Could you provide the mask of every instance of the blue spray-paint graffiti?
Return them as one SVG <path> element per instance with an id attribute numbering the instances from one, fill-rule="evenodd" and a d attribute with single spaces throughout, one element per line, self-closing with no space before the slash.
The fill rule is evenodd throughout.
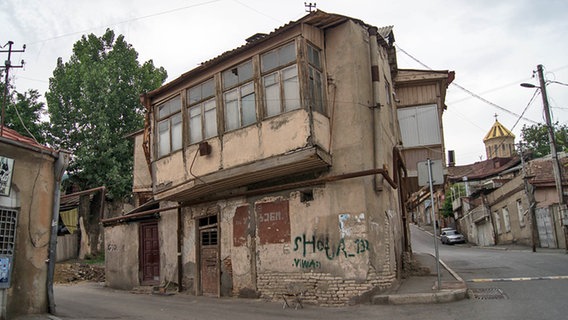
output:
<path id="1" fill-rule="evenodd" d="M 305 235 L 297 236 L 294 240 L 294 251 L 301 251 L 304 258 L 308 254 L 313 254 L 323 252 L 328 260 L 332 260 L 340 256 L 344 256 L 345 258 L 352 257 L 365 252 L 369 251 L 369 244 L 368 240 L 362 239 L 357 239 L 353 240 L 356 248 L 355 252 L 349 252 L 346 245 L 344 237 L 334 244 L 330 244 L 329 237 L 316 238 L 316 236 L 307 237 Z"/>

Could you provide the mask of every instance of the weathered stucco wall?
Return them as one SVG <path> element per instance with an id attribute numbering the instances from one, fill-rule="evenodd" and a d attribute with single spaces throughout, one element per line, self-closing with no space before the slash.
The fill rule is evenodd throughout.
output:
<path id="1" fill-rule="evenodd" d="M 108 226 L 104 228 L 105 243 L 105 281 L 107 286 L 118 289 L 129 290 L 140 285 L 139 276 L 139 223 L 131 223 L 129 224 L 121 224 L 113 226 Z"/>
<path id="2" fill-rule="evenodd" d="M 177 233 L 178 229 L 177 214 L 177 210 L 169 210 L 161 213 L 158 228 L 160 243 L 160 283 L 164 285 L 169 281 L 176 283 L 178 282 L 178 278 L 177 267 L 178 263 L 177 256 L 177 245 Z M 168 207 L 176 205 L 175 203 L 166 202 L 162 202 L 160 207 Z"/>
<path id="3" fill-rule="evenodd" d="M 10 197 L 0 196 L 0 206 L 7 209 L 16 209 L 18 212 L 15 244 L 12 269 L 11 287 L 7 290 L 6 315 L 9 320 L 19 314 L 42 313 L 47 312 L 47 264 L 50 238 L 54 188 L 54 158 L 47 154 L 43 154 L 6 144 L 0 142 L 0 155 L 14 159 L 14 167 Z"/>
<path id="4" fill-rule="evenodd" d="M 393 106 L 385 104 L 388 93 L 385 88 L 385 79 L 391 79 L 390 71 L 384 50 L 381 46 L 377 55 L 380 59 L 377 63 L 379 67 L 379 100 L 382 106 L 378 109 L 372 109 L 373 97 L 371 75 L 371 54 L 367 30 L 352 22 L 348 22 L 326 32 L 326 55 L 328 71 L 335 84 L 333 88 L 337 89 L 337 101 L 330 104 L 335 105 L 332 133 L 332 149 L 333 163 L 332 172 L 338 174 L 386 166 L 389 170 L 389 175 L 393 176 L 392 150 L 400 140 L 400 136 Z M 337 212 L 349 212 L 353 213 L 358 204 L 366 214 L 367 236 L 373 247 L 370 254 L 370 265 L 386 277 L 391 277 L 397 272 L 397 258 L 402 254 L 402 228 L 401 211 L 399 207 L 398 192 L 380 178 L 374 182 L 372 176 L 333 184 L 331 197 L 346 208 L 331 208 Z M 346 194 L 357 193 L 350 184 L 360 185 L 360 197 L 350 197 Z M 378 132 L 373 140 L 373 124 Z M 375 191 L 375 183 L 382 191 Z M 377 114 L 373 123 L 373 111 Z"/>
<path id="5" fill-rule="evenodd" d="M 227 169 L 284 154 L 291 151 L 303 148 L 309 145 L 310 129 L 308 113 L 304 109 L 299 109 L 238 130 L 226 133 L 221 138 L 217 137 L 207 140 L 211 147 L 211 154 L 206 156 L 195 155 L 198 151 L 198 145 L 190 146 L 184 151 L 175 152 L 171 156 L 165 157 L 154 162 L 155 178 L 155 184 L 157 190 L 177 185 L 196 176 L 203 176 L 217 171 L 221 169 Z"/>
<path id="6" fill-rule="evenodd" d="M 517 205 L 517 200 L 521 200 L 523 210 L 527 210 L 529 206 L 523 182 L 523 176 L 518 176 L 491 193 L 487 197 L 491 212 L 498 211 L 501 216 L 500 222 L 500 229 L 502 233 L 497 235 L 498 244 L 515 243 L 531 245 L 531 239 L 530 216 L 522 213 L 520 217 L 519 216 Z M 509 222 L 510 230 L 506 231 L 502 209 L 507 207 L 509 215 Z"/>

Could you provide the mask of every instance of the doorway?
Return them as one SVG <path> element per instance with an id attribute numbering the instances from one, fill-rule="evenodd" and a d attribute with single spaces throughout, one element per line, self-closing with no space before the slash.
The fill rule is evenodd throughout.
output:
<path id="1" fill-rule="evenodd" d="M 219 249 L 217 215 L 200 218 L 199 221 L 199 226 L 200 278 L 201 279 L 200 286 L 202 295 L 209 296 L 219 296 L 220 284 Z"/>
<path id="2" fill-rule="evenodd" d="M 156 285 L 160 283 L 160 256 L 159 243 L 158 222 L 147 222 L 140 224 L 140 261 L 141 285 Z"/>

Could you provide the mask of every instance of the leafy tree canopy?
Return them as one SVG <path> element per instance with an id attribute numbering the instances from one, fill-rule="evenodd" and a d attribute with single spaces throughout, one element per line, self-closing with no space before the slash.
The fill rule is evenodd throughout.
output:
<path id="1" fill-rule="evenodd" d="M 84 189 L 103 185 L 107 187 L 109 197 L 118 199 L 130 194 L 132 182 L 133 150 L 132 141 L 124 136 L 143 127 L 143 107 L 138 99 L 141 93 L 153 90 L 161 85 L 167 77 L 167 73 L 163 67 L 156 68 L 150 59 L 142 64 L 138 63 L 138 54 L 121 34 L 117 38 L 112 30 L 107 29 L 103 36 L 98 37 L 93 34 L 83 37 L 73 45 L 73 53 L 68 62 L 58 59 L 57 65 L 49 82 L 49 90 L 46 94 L 51 125 L 49 139 L 52 144 L 71 151 L 73 155 L 68 170 L 71 180 Z"/>
<path id="2" fill-rule="evenodd" d="M 522 142 L 527 150 L 532 152 L 535 158 L 539 158 L 550 154 L 550 144 L 547 126 L 544 124 L 535 124 L 531 126 L 523 126 L 521 133 Z M 557 121 L 553 126 L 557 149 L 558 152 L 564 151 L 568 151 L 568 127 L 566 124 L 560 125 Z"/>
<path id="3" fill-rule="evenodd" d="M 38 91 L 31 89 L 23 93 L 16 92 L 13 84 L 9 83 L 9 92 L 6 98 L 6 105 L 4 109 L 5 114 L 4 125 L 9 128 L 14 130 L 23 135 L 34 139 L 41 144 L 45 144 L 46 130 L 48 125 L 45 119 L 46 108 L 44 103 L 39 101 L 40 95 Z M 4 102 L 5 84 L 0 81 L 1 89 L 0 101 Z M 0 76 L 4 78 L 2 74 L 6 70 L 0 70 Z"/>

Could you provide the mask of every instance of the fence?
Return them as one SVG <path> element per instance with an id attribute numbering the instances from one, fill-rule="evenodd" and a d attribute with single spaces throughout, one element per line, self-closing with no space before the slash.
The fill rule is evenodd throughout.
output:
<path id="1" fill-rule="evenodd" d="M 56 261 L 59 262 L 71 259 L 74 259 L 78 257 L 79 248 L 78 247 L 78 234 L 77 233 L 73 234 L 69 234 L 62 236 L 57 237 Z"/>

